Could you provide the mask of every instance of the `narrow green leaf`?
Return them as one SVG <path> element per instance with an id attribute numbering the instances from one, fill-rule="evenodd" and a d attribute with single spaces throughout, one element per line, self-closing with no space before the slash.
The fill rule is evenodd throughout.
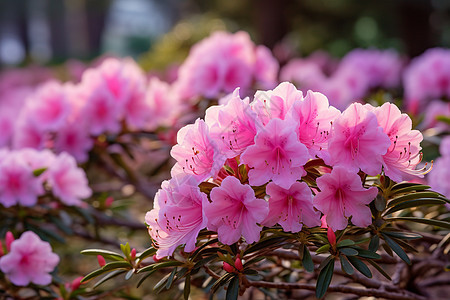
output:
<path id="1" fill-rule="evenodd" d="M 149 272 L 139 279 L 139 281 L 136 287 L 139 288 L 144 281 L 154 273 L 158 270 L 154 270 Z"/>
<path id="2" fill-rule="evenodd" d="M 193 268 L 194 270 L 202 267 L 206 264 L 213 260 L 218 258 L 218 256 L 217 255 L 213 255 L 202 259 L 196 262 Z"/>
<path id="3" fill-rule="evenodd" d="M 141 261 L 148 257 L 153 256 L 155 254 L 156 254 L 157 249 L 151 247 L 141 252 L 143 253 L 138 253 L 137 256 L 136 256 L 139 261 Z"/>
<path id="4" fill-rule="evenodd" d="M 424 191 L 422 192 L 412 192 L 412 193 L 396 197 L 389 200 L 387 204 L 388 207 L 391 207 L 400 203 L 405 202 L 403 201 L 422 199 L 440 199 L 445 201 L 445 198 L 444 198 L 439 194 L 435 192 L 429 191 Z"/>
<path id="5" fill-rule="evenodd" d="M 107 272 L 109 272 L 109 270 L 105 270 L 102 268 L 93 271 L 84 277 L 81 281 L 83 283 L 87 282 L 94 278 L 103 274 Z"/>
<path id="6" fill-rule="evenodd" d="M 226 294 L 226 300 L 236 300 L 238 299 L 239 289 L 239 277 L 236 276 L 232 278 L 228 286 Z"/>
<path id="7" fill-rule="evenodd" d="M 171 272 L 166 284 L 165 288 L 168 290 L 172 286 L 173 280 L 175 276 L 175 275 L 177 272 L 177 267 L 175 267 L 172 272 Z"/>
<path id="8" fill-rule="evenodd" d="M 350 246 L 355 245 L 355 242 L 349 239 L 345 239 L 341 241 L 337 244 L 338 249 L 339 248 L 342 247 L 346 247 Z"/>
<path id="9" fill-rule="evenodd" d="M 215 282 L 211 287 L 211 292 L 214 294 L 218 289 L 220 287 L 228 282 L 233 276 L 233 274 L 231 273 L 227 273 L 225 274 L 215 281 Z"/>
<path id="10" fill-rule="evenodd" d="M 185 279 L 184 292 L 184 299 L 187 300 L 189 299 L 190 291 L 190 275 L 187 275 Z"/>
<path id="11" fill-rule="evenodd" d="M 329 252 L 330 246 L 330 244 L 325 244 L 327 245 L 324 245 L 317 249 L 316 252 L 318 254 L 325 253 Z"/>
<path id="12" fill-rule="evenodd" d="M 105 270 L 106 270 L 123 269 L 131 269 L 132 267 L 130 263 L 126 261 L 115 261 L 113 262 L 107 263 L 106 265 L 101 268 Z"/>
<path id="13" fill-rule="evenodd" d="M 347 257 L 351 264 L 361 273 L 365 276 L 369 278 L 372 278 L 372 274 L 369 268 L 365 265 L 363 261 L 362 262 L 359 258 L 352 256 L 348 256 L 350 257 Z"/>
<path id="14" fill-rule="evenodd" d="M 411 240 L 418 239 L 422 238 L 422 235 L 410 232 L 406 232 L 390 231 L 384 230 L 383 233 L 392 237 L 405 240 Z"/>
<path id="15" fill-rule="evenodd" d="M 316 289 L 316 297 L 320 299 L 324 296 L 331 282 L 332 276 L 333 276 L 334 266 L 334 259 L 331 259 L 328 263 L 320 272 L 317 280 Z"/>
<path id="16" fill-rule="evenodd" d="M 191 255 L 191 260 L 194 260 L 197 256 L 198 255 L 202 252 L 204 248 L 210 245 L 218 242 L 218 238 L 214 238 L 206 242 L 196 249 Z"/>
<path id="17" fill-rule="evenodd" d="M 369 245 L 369 251 L 374 252 L 376 252 L 378 250 L 379 246 L 379 237 L 378 235 L 374 235 L 371 239 Z"/>
<path id="18" fill-rule="evenodd" d="M 170 272 L 169 274 L 166 274 L 158 283 L 157 282 L 153 288 L 153 290 L 157 293 L 159 293 L 165 286 L 165 285 L 171 274 Z"/>
<path id="19" fill-rule="evenodd" d="M 96 288 L 105 282 L 117 276 L 126 272 L 125 270 L 114 270 L 106 275 L 97 282 L 95 284 L 93 287 L 94 289 Z"/>
<path id="20" fill-rule="evenodd" d="M 284 237 L 268 237 L 270 238 L 262 239 L 260 241 L 255 243 L 249 247 L 245 250 L 244 254 L 247 254 L 258 251 L 258 250 L 265 249 L 272 246 L 282 242 L 286 240 L 288 238 Z"/>
<path id="21" fill-rule="evenodd" d="M 156 270 L 162 268 L 175 266 L 179 266 L 183 264 L 182 262 L 178 261 L 164 261 L 166 262 L 157 263 L 150 265 L 144 267 L 138 270 L 136 273 L 148 272 L 149 271 Z"/>
<path id="22" fill-rule="evenodd" d="M 411 192 L 416 191 L 421 191 L 426 190 L 431 188 L 431 187 L 426 185 L 416 184 L 416 185 L 405 187 L 393 190 L 393 191 L 395 194 L 399 194 Z"/>
<path id="23" fill-rule="evenodd" d="M 354 270 L 353 268 L 346 257 L 344 255 L 340 255 L 341 269 L 344 272 L 350 275 L 354 274 Z"/>
<path id="24" fill-rule="evenodd" d="M 383 268 L 375 262 L 371 260 L 367 260 L 368 264 L 369 263 L 379 271 L 383 276 L 389 280 L 393 280 L 391 278 Z"/>
<path id="25" fill-rule="evenodd" d="M 382 235 L 384 239 L 390 248 L 404 261 L 409 265 L 411 265 L 411 262 L 405 251 L 393 240 L 386 235 L 382 233 Z"/>
<path id="26" fill-rule="evenodd" d="M 415 217 L 394 217 L 390 218 L 387 218 L 386 221 L 392 221 L 390 222 L 397 221 L 407 221 L 419 223 L 429 225 L 450 229 L 450 222 L 432 219 L 419 218 Z"/>
<path id="27" fill-rule="evenodd" d="M 111 251 L 99 249 L 85 249 L 87 250 L 82 250 L 80 253 L 84 255 L 96 255 L 94 256 L 100 255 L 106 258 L 114 260 L 120 261 L 124 260 L 124 257 L 121 255 L 117 253 Z"/>
<path id="28" fill-rule="evenodd" d="M 386 252 L 389 256 L 393 257 L 393 252 L 391 248 L 385 243 L 382 243 L 381 245 Z"/>
<path id="29" fill-rule="evenodd" d="M 358 251 L 352 248 L 341 248 L 339 249 L 340 253 L 341 253 L 347 256 L 354 256 L 358 255 Z"/>
<path id="30" fill-rule="evenodd" d="M 310 273 L 314 271 L 314 264 L 311 257 L 310 253 L 306 245 L 303 245 L 304 249 L 303 253 L 303 257 L 302 262 L 303 266 L 307 272 L 311 272 Z"/>
<path id="31" fill-rule="evenodd" d="M 415 200 L 410 200 L 402 202 L 390 207 L 390 208 L 383 213 L 383 216 L 385 216 L 398 211 L 401 210 L 405 209 L 414 208 L 427 205 L 439 205 L 444 204 L 447 202 L 445 201 L 440 199 L 430 198 L 423 198 Z"/>
<path id="32" fill-rule="evenodd" d="M 369 250 L 362 249 L 360 248 L 355 249 L 358 251 L 358 256 L 365 258 L 372 259 L 380 259 L 381 257 L 380 255 L 376 253 Z"/>

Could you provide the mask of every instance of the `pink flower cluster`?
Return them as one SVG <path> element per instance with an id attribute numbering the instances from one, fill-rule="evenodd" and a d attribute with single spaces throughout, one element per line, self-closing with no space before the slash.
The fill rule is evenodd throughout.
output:
<path id="1" fill-rule="evenodd" d="M 413 59 L 405 71 L 403 76 L 405 99 L 409 110 L 416 113 L 429 101 L 450 97 L 450 49 L 435 48 L 427 50 L 424 54 L 414 59 Z"/>
<path id="2" fill-rule="evenodd" d="M 234 34 L 223 32 L 217 32 L 193 46 L 188 57 L 180 67 L 178 73 L 178 77 L 174 84 L 175 88 L 182 99 L 193 101 L 200 96 L 211 98 L 217 97 L 224 93 L 227 94 L 232 92 L 235 88 L 239 87 L 246 92 L 256 83 L 256 86 L 265 89 L 274 87 L 276 85 L 279 66 L 277 61 L 272 55 L 269 49 L 263 46 L 256 46 L 251 40 L 248 33 L 240 31 Z"/>
<path id="3" fill-rule="evenodd" d="M 436 191 L 441 193 L 448 198 L 450 198 L 450 187 L 449 183 L 450 173 L 450 135 L 446 135 L 442 140 L 440 146 L 440 151 L 441 157 L 437 158 L 434 162 L 432 172 L 429 173 L 428 178 L 428 184 Z"/>
<path id="4" fill-rule="evenodd" d="M 159 126 L 170 126 L 181 109 L 176 96 L 165 82 L 153 78 L 148 85 L 147 78 L 135 62 L 129 59 L 122 59 L 108 58 L 95 68 L 88 69 L 84 72 L 80 83 L 76 84 L 68 83 L 64 84 L 56 80 L 48 81 L 40 85 L 34 91 L 30 88 L 2 94 L 0 98 L 0 128 L 4 132 L 0 139 L 0 147 L 10 147 L 15 149 L 28 148 L 40 149 L 49 148 L 59 153 L 64 151 L 75 157 L 80 163 L 87 160 L 89 151 L 93 146 L 95 137 L 101 134 L 117 134 L 125 127 L 131 130 L 154 130 Z"/>
<path id="5" fill-rule="evenodd" d="M 258 241 L 262 226 L 272 226 L 277 223 L 286 231 L 299 232 L 303 225 L 311 227 L 320 226 L 321 214 L 325 215 L 327 224 L 334 230 L 344 229 L 350 220 L 354 225 L 364 227 L 372 223 L 371 211 L 367 205 L 376 197 L 378 190 L 374 187 L 365 188 L 358 172 L 374 175 L 383 173 L 397 182 L 422 175 L 422 171 L 415 168 L 420 161 L 420 155 L 422 135 L 416 130 L 411 130 L 411 119 L 393 104 L 387 103 L 380 107 L 353 103 L 342 113 L 331 105 L 323 94 L 310 91 L 305 96 L 290 83 L 284 82 L 272 90 L 257 92 L 252 103 L 248 98 L 241 100 L 238 89 L 220 105 L 211 107 L 206 111 L 205 121 L 198 119 L 195 124 L 187 125 L 178 132 L 177 143 L 173 148 L 171 154 L 177 161 L 172 170 L 172 179 L 163 183 L 162 188 L 155 197 L 154 209 L 147 213 L 146 218 L 150 234 L 158 248 L 157 257 L 170 256 L 177 246 L 184 244 L 187 252 L 194 250 L 197 235 L 203 227 L 217 232 L 219 241 L 226 244 L 234 244 L 243 236 L 247 243 Z M 329 168 L 320 169 L 321 177 L 317 179 L 317 188 L 308 186 L 301 178 L 306 175 L 305 163 L 323 160 Z M 213 188 L 208 195 L 202 189 L 204 183 Z"/>
<path id="6" fill-rule="evenodd" d="M 48 150 L 39 151 L 32 149 L 27 149 L 8 151 L 10 150 L 0 150 L 0 203 L 5 207 L 10 207 L 14 205 L 32 206 L 38 203 L 38 197 L 45 194 L 45 186 L 52 190 L 53 195 L 66 205 L 73 205 L 78 206 L 82 204 L 81 200 L 90 197 L 92 192 L 88 185 L 88 182 L 84 171 L 78 167 L 74 158 L 66 153 L 56 155 Z M 34 171 L 43 170 L 40 174 L 34 174 Z"/>
<path id="7" fill-rule="evenodd" d="M 15 286 L 26 286 L 31 283 L 39 285 L 49 285 L 52 281 L 52 277 L 49 273 L 53 271 L 59 262 L 59 256 L 53 252 L 49 243 L 42 241 L 33 231 L 25 231 L 19 239 L 13 241 L 8 247 L 10 252 L 0 258 L 0 269 L 9 279 Z"/>
<path id="8" fill-rule="evenodd" d="M 371 50 L 355 49 L 347 54 L 338 65 L 335 70 L 331 70 L 331 75 L 326 75 L 332 59 L 322 60 L 317 60 L 315 56 L 305 59 L 295 59 L 289 62 L 281 71 L 280 76 L 281 80 L 285 80 L 295 82 L 302 91 L 313 90 L 319 91 L 325 94 L 330 100 L 332 105 L 342 109 L 348 106 L 352 101 L 359 100 L 366 96 L 371 89 L 376 87 L 391 88 L 399 87 L 403 62 L 397 53 L 391 50 Z"/>

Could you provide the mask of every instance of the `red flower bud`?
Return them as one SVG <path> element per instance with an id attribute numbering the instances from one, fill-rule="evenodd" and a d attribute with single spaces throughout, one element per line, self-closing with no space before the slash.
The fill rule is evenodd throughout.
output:
<path id="1" fill-rule="evenodd" d="M 243 267 L 242 261 L 241 260 L 238 254 L 235 261 L 235 266 L 238 271 L 243 271 L 244 268 Z"/>
<path id="2" fill-rule="evenodd" d="M 162 259 L 158 259 L 156 255 L 156 254 L 152 256 L 154 257 L 152 257 L 155 262 L 158 262 Z"/>
<path id="3" fill-rule="evenodd" d="M 84 278 L 81 276 L 76 278 L 72 281 L 71 286 L 71 290 L 73 291 L 77 290 L 80 286 L 81 284 L 81 280 Z"/>
<path id="4" fill-rule="evenodd" d="M 97 255 L 98 262 L 100 266 L 101 267 L 105 266 L 106 262 L 103 256 L 99 255 Z"/>
<path id="5" fill-rule="evenodd" d="M 5 240 L 6 242 L 6 248 L 8 252 L 10 251 L 12 242 L 15 240 L 15 239 L 11 231 L 8 231 L 6 234 Z"/>
<path id="6" fill-rule="evenodd" d="M 2 242 L 0 240 L 0 257 L 4 255 L 4 251 Z"/>
<path id="7" fill-rule="evenodd" d="M 114 200 L 114 198 L 110 196 L 111 197 L 107 197 L 105 200 L 105 207 L 107 208 L 111 207 L 112 204 Z"/>
<path id="8" fill-rule="evenodd" d="M 134 248 L 133 247 L 130 253 L 132 259 L 135 259 L 136 257 L 136 249 Z"/>
<path id="9" fill-rule="evenodd" d="M 226 272 L 231 273 L 235 272 L 234 271 L 234 268 L 229 264 L 225 262 L 223 262 L 223 268 Z"/>
<path id="10" fill-rule="evenodd" d="M 336 245 L 336 236 L 332 229 L 329 227 L 328 226 L 327 232 L 327 236 L 329 241 L 332 246 Z"/>

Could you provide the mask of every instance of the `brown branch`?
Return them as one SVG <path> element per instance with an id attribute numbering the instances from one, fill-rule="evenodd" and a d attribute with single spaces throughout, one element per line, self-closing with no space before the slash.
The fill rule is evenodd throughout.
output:
<path id="1" fill-rule="evenodd" d="M 328 292 L 336 292 L 341 293 L 354 294 L 360 296 L 372 296 L 396 300 L 426 300 L 426 298 L 422 296 L 405 291 L 401 292 L 391 292 L 380 289 L 366 288 L 358 288 L 342 285 L 337 285 L 335 286 L 329 286 Z M 312 284 L 300 283 L 278 283 L 262 281 L 249 281 L 246 283 L 250 286 L 266 288 L 272 288 L 288 290 L 299 289 L 312 290 L 316 290 L 316 286 Z"/>
<path id="2" fill-rule="evenodd" d="M 218 279 L 222 277 L 216 273 L 208 267 L 205 264 L 203 267 L 205 270 L 205 272 L 214 278 L 217 279 Z"/>

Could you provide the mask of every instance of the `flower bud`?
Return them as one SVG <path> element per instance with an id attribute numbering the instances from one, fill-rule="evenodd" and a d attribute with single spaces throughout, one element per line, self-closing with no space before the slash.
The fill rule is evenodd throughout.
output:
<path id="1" fill-rule="evenodd" d="M 136 257 L 136 249 L 134 248 L 133 247 L 130 253 L 132 259 L 135 259 Z"/>
<path id="2" fill-rule="evenodd" d="M 103 256 L 99 255 L 97 255 L 98 262 L 100 266 L 101 267 L 105 266 L 106 262 Z"/>
<path id="3" fill-rule="evenodd" d="M 76 278 L 72 281 L 71 286 L 71 291 L 73 291 L 77 290 L 80 286 L 81 284 L 81 280 L 84 278 L 81 276 Z"/>
<path id="4" fill-rule="evenodd" d="M 153 257 L 152 257 L 154 261 L 154 262 L 158 262 L 162 259 L 158 259 L 156 255 L 157 254 L 153 255 Z"/>
<path id="5" fill-rule="evenodd" d="M 11 245 L 12 243 L 15 239 L 11 231 L 8 231 L 6 234 L 5 240 L 6 242 L 6 248 L 8 252 L 11 250 Z"/>
<path id="6" fill-rule="evenodd" d="M 328 226 L 327 232 L 327 236 L 329 241 L 332 246 L 336 245 L 336 236 L 332 229 L 329 227 Z"/>
<path id="7" fill-rule="evenodd" d="M 223 262 L 223 268 L 226 272 L 231 273 L 235 272 L 234 271 L 234 268 L 229 264 L 225 262 Z"/>
<path id="8" fill-rule="evenodd" d="M 114 198 L 110 196 L 106 198 L 105 201 L 105 206 L 106 208 L 110 208 L 114 200 Z"/>
<path id="9" fill-rule="evenodd" d="M 238 254 L 235 261 L 235 266 L 238 271 L 243 271 L 244 267 L 243 269 L 243 265 L 241 259 L 240 260 L 239 254 Z"/>

